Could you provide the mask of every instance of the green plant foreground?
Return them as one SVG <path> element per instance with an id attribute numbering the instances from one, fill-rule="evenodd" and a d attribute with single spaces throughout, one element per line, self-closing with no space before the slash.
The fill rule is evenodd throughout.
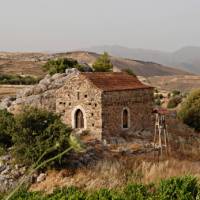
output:
<path id="1" fill-rule="evenodd" d="M 38 192 L 27 192 L 27 190 L 23 190 L 19 191 L 16 195 L 12 197 L 12 200 L 155 200 L 198 200 L 200 197 L 200 188 L 197 179 L 193 177 L 189 176 L 185 176 L 183 177 L 179 177 L 163 180 L 157 186 L 153 184 L 149 185 L 135 184 L 130 184 L 120 189 L 101 189 L 94 191 L 85 191 L 74 187 L 59 189 L 55 190 L 53 194 L 47 195 L 42 194 L 44 193 Z"/>

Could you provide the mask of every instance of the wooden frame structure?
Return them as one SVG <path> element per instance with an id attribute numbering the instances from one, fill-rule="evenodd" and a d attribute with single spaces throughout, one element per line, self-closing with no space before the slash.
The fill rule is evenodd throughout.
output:
<path id="1" fill-rule="evenodd" d="M 169 136 L 167 128 L 166 120 L 167 110 L 163 109 L 156 109 L 152 112 L 155 114 L 155 127 L 153 143 L 154 147 L 154 151 L 155 153 L 157 149 L 158 151 L 158 158 L 162 158 L 163 154 L 163 149 L 165 149 L 165 153 L 168 157 L 169 153 Z"/>

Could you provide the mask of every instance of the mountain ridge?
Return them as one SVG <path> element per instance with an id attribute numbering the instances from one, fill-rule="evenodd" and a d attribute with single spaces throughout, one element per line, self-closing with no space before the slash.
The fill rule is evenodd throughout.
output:
<path id="1" fill-rule="evenodd" d="M 101 53 L 105 51 L 114 56 L 119 56 L 128 58 L 154 62 L 159 63 L 163 65 L 171 66 L 175 68 L 179 69 L 193 73 L 200 74 L 200 47 L 194 46 L 187 46 L 179 49 L 173 52 L 168 52 L 156 50 L 135 48 L 130 48 L 117 45 L 106 45 L 102 46 L 96 46 L 89 48 L 85 50 Z"/>

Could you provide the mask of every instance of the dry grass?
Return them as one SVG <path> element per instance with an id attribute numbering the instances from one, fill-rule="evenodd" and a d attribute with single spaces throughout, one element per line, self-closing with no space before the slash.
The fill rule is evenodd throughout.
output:
<path id="1" fill-rule="evenodd" d="M 100 161 L 98 164 L 91 168 L 83 169 L 70 173 L 66 170 L 58 171 L 49 171 L 46 180 L 41 183 L 33 184 L 31 188 L 32 191 L 36 191 L 41 190 L 50 193 L 57 187 L 72 186 L 76 186 L 88 190 L 92 190 L 98 188 L 112 188 L 121 187 L 125 184 L 135 182 L 147 184 L 154 182 L 154 183 L 158 183 L 161 179 L 165 179 L 170 177 L 186 175 L 190 174 L 200 178 L 200 172 L 199 163 L 195 162 L 183 161 L 173 159 L 164 161 L 157 163 L 145 161 L 139 162 L 132 159 L 125 162 L 114 160 L 108 160 Z"/>
<path id="2" fill-rule="evenodd" d="M 15 96 L 18 91 L 25 88 L 25 87 L 29 87 L 26 85 L 27 86 L 21 85 L 0 85 L 0 99 L 8 96 Z"/>
<path id="3" fill-rule="evenodd" d="M 65 169 L 61 171 L 49 171 L 46 180 L 41 183 L 32 184 L 31 190 L 37 191 L 40 190 L 50 193 L 57 187 L 70 186 L 76 186 L 85 189 L 108 188 L 113 188 L 120 187 L 128 183 L 134 182 L 147 184 L 152 183 L 158 183 L 160 180 L 176 176 L 193 175 L 200 179 L 200 170 L 199 166 L 200 162 L 200 135 L 181 123 L 177 120 L 170 118 L 167 121 L 169 126 L 170 138 L 170 156 L 164 158 L 158 162 L 158 160 L 154 153 L 150 151 L 139 153 L 136 151 L 131 154 L 118 153 L 114 151 L 117 147 L 110 146 L 107 150 L 102 151 L 103 157 L 100 158 L 96 164 L 92 164 L 87 167 L 80 168 L 73 170 Z M 141 144 L 150 142 L 149 139 L 143 139 L 135 143 L 130 144 L 130 149 L 136 149 L 145 148 Z M 126 145 L 127 149 L 128 145 Z"/>
<path id="4" fill-rule="evenodd" d="M 191 91 L 191 90 L 196 88 L 200 88 L 200 76 L 186 75 L 175 75 L 173 76 L 157 76 L 149 77 L 146 81 L 155 87 L 159 89 L 168 91 L 172 91 L 176 88 L 178 90 L 183 91 L 181 92 L 186 92 Z"/>
<path id="5" fill-rule="evenodd" d="M 28 75 L 37 77 L 41 77 L 45 75 L 44 71 L 42 69 L 42 62 L 25 61 L 15 60 L 0 60 L 0 73 L 4 74 L 17 75 Z"/>

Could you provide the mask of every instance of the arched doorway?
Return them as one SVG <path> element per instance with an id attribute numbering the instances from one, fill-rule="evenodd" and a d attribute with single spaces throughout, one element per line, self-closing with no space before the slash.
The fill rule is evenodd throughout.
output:
<path id="1" fill-rule="evenodd" d="M 129 115 L 128 117 L 129 114 L 127 109 L 124 109 L 122 115 L 122 126 L 124 129 L 128 128 L 129 124 Z"/>
<path id="2" fill-rule="evenodd" d="M 84 120 L 83 113 L 80 109 L 76 109 L 78 110 L 75 112 L 75 128 L 84 128 Z"/>

